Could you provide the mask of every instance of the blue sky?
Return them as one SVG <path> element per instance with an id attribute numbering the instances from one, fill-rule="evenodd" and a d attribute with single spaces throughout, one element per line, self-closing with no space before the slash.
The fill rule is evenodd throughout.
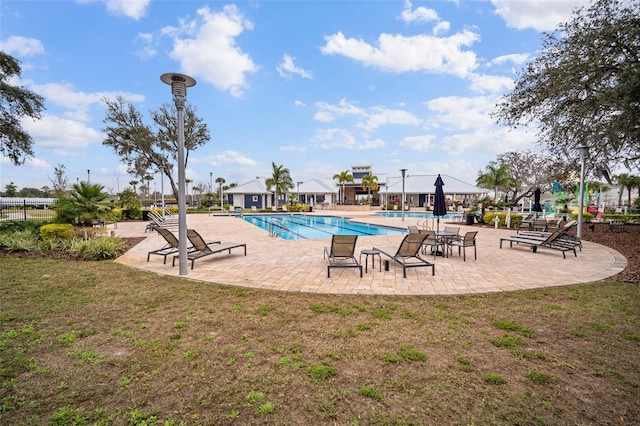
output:
<path id="1" fill-rule="evenodd" d="M 13 182 L 20 188 L 50 186 L 56 164 L 64 164 L 70 181 L 90 179 L 113 192 L 124 189 L 133 178 L 111 149 L 102 145 L 105 109 L 102 99 L 122 96 L 132 102 L 151 124 L 150 113 L 164 103 L 173 103 L 170 88 L 159 80 L 166 71 L 188 74 L 198 82 L 188 90 L 187 98 L 210 128 L 211 141 L 190 155 L 186 176 L 196 184 L 209 184 L 211 174 L 239 184 L 270 173 L 272 161 L 290 169 L 294 181 L 330 177 L 357 164 L 371 164 L 376 175 L 398 176 L 402 167 L 410 174 L 448 174 L 473 184 L 479 172 L 501 152 L 534 148 L 535 131 L 513 131 L 497 126 L 489 115 L 501 95 L 511 90 L 517 72 L 536 56 L 544 32 L 569 19 L 573 8 L 586 2 L 565 0 L 417 1 L 171 1 L 131 0 L 22 1 L 4 0 L 0 3 L 0 49 L 22 61 L 22 79 L 12 81 L 45 97 L 47 108 L 41 120 L 23 120 L 23 127 L 33 136 L 35 157 L 16 167 L 0 157 L 0 189 Z"/>

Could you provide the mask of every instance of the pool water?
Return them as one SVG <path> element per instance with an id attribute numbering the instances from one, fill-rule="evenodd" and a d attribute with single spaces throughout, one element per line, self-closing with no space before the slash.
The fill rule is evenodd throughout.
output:
<path id="1" fill-rule="evenodd" d="M 280 215 L 244 215 L 244 220 L 269 232 L 283 239 L 290 240 L 309 239 L 328 238 L 334 235 L 350 235 L 367 236 L 398 235 L 406 233 L 406 229 L 352 222 L 348 218 L 333 216 L 312 216 L 292 214 L 293 215 Z"/>

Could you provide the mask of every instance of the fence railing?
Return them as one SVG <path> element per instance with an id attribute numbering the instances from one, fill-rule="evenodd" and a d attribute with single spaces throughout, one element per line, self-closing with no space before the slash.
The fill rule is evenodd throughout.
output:
<path id="1" fill-rule="evenodd" d="M 12 198 L 2 197 L 0 200 L 0 222 L 9 221 L 51 221 L 55 219 L 56 215 L 55 206 L 58 199 L 46 199 Z"/>

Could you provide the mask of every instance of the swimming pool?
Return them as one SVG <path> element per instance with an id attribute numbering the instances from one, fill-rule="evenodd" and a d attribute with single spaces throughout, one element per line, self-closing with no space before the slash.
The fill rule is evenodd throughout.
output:
<path id="1" fill-rule="evenodd" d="M 420 218 L 434 218 L 432 212 L 425 211 L 419 212 L 406 212 L 405 210 L 404 215 L 405 217 Z M 393 217 L 395 218 L 402 217 L 402 211 L 388 211 L 386 212 L 376 212 L 376 215 L 386 217 Z M 453 214 L 447 214 L 441 218 L 447 219 L 451 218 Z"/>
<path id="2" fill-rule="evenodd" d="M 352 222 L 348 218 L 333 216 L 321 216 L 299 215 L 295 214 L 287 215 L 278 214 L 280 215 L 245 215 L 244 220 L 269 232 L 283 239 L 292 240 L 305 239 L 328 238 L 335 234 L 342 235 L 376 236 L 385 235 L 397 235 L 406 233 L 406 229 Z"/>

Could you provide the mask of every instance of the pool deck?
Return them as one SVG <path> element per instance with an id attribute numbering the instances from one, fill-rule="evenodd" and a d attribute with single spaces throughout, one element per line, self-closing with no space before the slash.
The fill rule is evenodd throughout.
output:
<path id="1" fill-rule="evenodd" d="M 426 256 L 427 261 L 435 263 L 435 276 L 431 276 L 431 268 L 411 268 L 407 270 L 407 278 L 403 278 L 402 266 L 391 261 L 389 271 L 380 271 L 377 256 L 375 268 L 369 263 L 368 271 L 360 278 L 356 268 L 332 269 L 331 278 L 327 278 L 327 262 L 323 257 L 324 247 L 330 246 L 330 239 L 318 239 L 289 241 L 269 236 L 267 232 L 241 219 L 231 216 L 211 216 L 207 214 L 188 214 L 187 226 L 196 230 L 207 240 L 247 243 L 247 256 L 240 250 L 233 250 L 231 254 L 215 254 L 196 260 L 194 268 L 184 278 L 205 282 L 280 291 L 338 294 L 422 295 L 483 293 L 549 287 L 599 281 L 621 272 L 627 265 L 626 259 L 617 251 L 601 245 L 585 241 L 576 258 L 569 251 L 565 260 L 559 251 L 542 249 L 533 254 L 528 246 L 499 247 L 499 238 L 517 234 L 515 230 L 474 227 L 441 221 L 441 230 L 445 224 L 460 227 L 460 234 L 473 230 L 479 231 L 477 238 L 477 261 L 473 257 L 473 249 L 467 249 L 466 263 L 456 252 L 447 258 Z M 164 246 L 164 239 L 154 231 L 145 232 L 146 222 L 121 222 L 115 230 L 116 235 L 124 237 L 148 237 L 116 260 L 121 264 L 161 274 L 179 276 L 179 266 L 171 267 L 171 255 L 164 266 L 162 256 L 154 256 L 147 262 L 147 252 Z M 417 224 L 419 218 L 388 218 L 365 212 L 325 211 L 309 214 L 345 216 L 363 222 L 404 228 Z M 356 252 L 374 247 L 398 247 L 403 236 L 358 236 Z"/>

